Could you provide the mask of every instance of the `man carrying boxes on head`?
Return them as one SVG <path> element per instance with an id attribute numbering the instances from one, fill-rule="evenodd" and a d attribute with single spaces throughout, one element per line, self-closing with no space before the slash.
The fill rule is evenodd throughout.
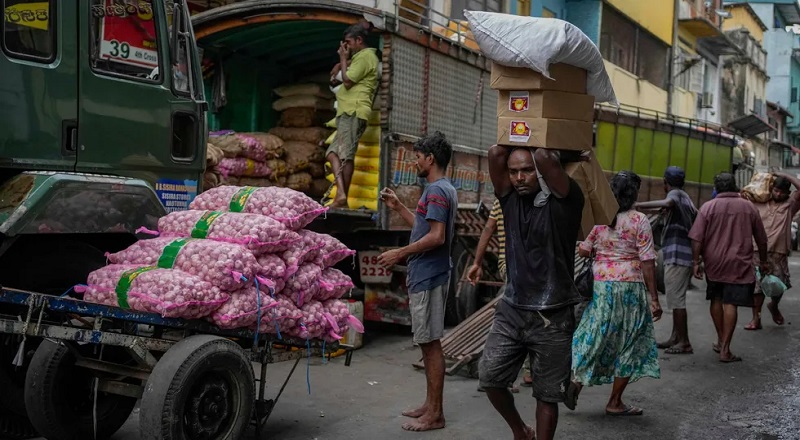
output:
<path id="1" fill-rule="evenodd" d="M 491 87 L 499 90 L 498 117 L 498 143 L 489 150 L 490 176 L 503 211 L 507 236 L 506 257 L 508 280 L 503 300 L 497 307 L 494 324 L 489 334 L 480 364 L 480 381 L 495 408 L 509 424 L 516 439 L 534 438 L 534 429 L 523 422 L 507 387 L 514 381 L 525 358 L 531 356 L 533 395 L 537 400 L 535 438 L 552 440 L 556 428 L 559 403 L 566 400 L 566 390 L 570 381 L 572 336 L 576 325 L 573 306 L 581 301 L 574 283 L 574 254 L 577 240 L 588 233 L 596 222 L 610 222 L 617 210 L 616 202 L 599 165 L 593 155 L 581 153 L 591 149 L 593 137 L 592 123 L 594 98 L 586 94 L 586 71 L 569 65 L 550 65 L 553 81 L 530 69 L 511 68 L 494 64 Z"/>

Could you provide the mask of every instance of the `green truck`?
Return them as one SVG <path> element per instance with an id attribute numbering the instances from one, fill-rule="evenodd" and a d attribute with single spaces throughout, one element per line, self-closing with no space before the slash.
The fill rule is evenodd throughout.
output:
<path id="1" fill-rule="evenodd" d="M 379 10 L 337 0 L 244 1 L 189 17 L 186 0 L 90 0 L 75 2 L 51 0 L 0 0 L 4 15 L 0 29 L 0 285 L 57 295 L 86 280 L 87 273 L 107 263 L 103 254 L 122 249 L 134 241 L 138 227 L 155 228 L 156 220 L 171 210 L 184 209 L 202 188 L 208 130 L 266 131 L 276 124 L 277 114 L 271 108 L 273 88 L 332 68 L 343 29 L 365 19 L 375 26 L 369 45 L 378 49 L 382 65 L 378 96 L 381 118 L 379 187 L 392 187 L 408 207 L 416 204 L 422 189 L 415 174 L 411 146 L 421 134 L 440 129 L 456 144 L 450 174 L 459 194 L 458 241 L 454 254 L 453 287 L 457 287 L 493 197 L 486 152 L 496 139 L 497 94 L 488 88 L 490 63 L 464 41 L 465 34 L 452 35 L 452 24 L 413 7 L 413 2 L 396 1 L 392 10 Z M 695 124 L 616 112 L 597 107 L 597 155 L 609 172 L 631 167 L 653 181 L 648 197 L 660 197 L 658 177 L 668 163 L 687 166 L 698 203 L 708 197 L 712 174 L 729 167 L 733 142 Z M 380 202 L 377 210 L 335 210 L 309 227 L 335 235 L 358 253 L 357 264 L 342 266 L 365 293 L 365 319 L 404 324 L 409 322 L 403 272 L 382 271 L 374 259 L 381 250 L 405 244 L 409 229 Z M 0 334 L 0 438 L 23 438 L 33 434 L 22 399 L 25 368 L 37 345 L 31 337 L 24 345 L 16 336 Z M 450 323 L 456 322 L 476 308 L 475 292 L 450 300 Z M 221 70 L 204 73 L 201 66 L 210 62 L 223 68 L 227 104 L 221 106 L 214 80 Z"/>

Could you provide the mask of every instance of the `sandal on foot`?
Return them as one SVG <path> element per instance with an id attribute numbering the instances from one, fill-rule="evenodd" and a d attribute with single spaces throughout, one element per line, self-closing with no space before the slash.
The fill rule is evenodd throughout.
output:
<path id="1" fill-rule="evenodd" d="M 734 355 L 732 355 L 732 357 L 728 359 L 724 359 L 720 358 L 719 361 L 723 363 L 727 363 L 740 362 L 743 360 L 741 357 Z"/>
<path id="2" fill-rule="evenodd" d="M 626 405 L 623 411 L 612 411 L 606 410 L 606 415 L 613 416 L 639 416 L 643 415 L 643 409 L 639 408 L 628 405 Z"/>
<path id="3" fill-rule="evenodd" d="M 667 348 L 664 352 L 666 353 L 664 354 L 693 354 L 693 349 L 690 347 L 678 347 L 674 346 L 674 347 Z"/>
<path id="4" fill-rule="evenodd" d="M 720 353 L 720 347 L 718 343 L 713 343 L 712 346 L 712 350 L 716 353 Z"/>
<path id="5" fill-rule="evenodd" d="M 674 346 L 674 343 L 669 342 L 671 341 L 667 341 L 665 342 L 657 343 L 657 348 L 660 349 L 665 349 L 670 348 Z"/>
<path id="6" fill-rule="evenodd" d="M 760 323 L 756 325 L 754 325 L 751 323 L 744 327 L 745 330 L 753 331 L 760 330 L 762 329 L 762 325 Z"/>

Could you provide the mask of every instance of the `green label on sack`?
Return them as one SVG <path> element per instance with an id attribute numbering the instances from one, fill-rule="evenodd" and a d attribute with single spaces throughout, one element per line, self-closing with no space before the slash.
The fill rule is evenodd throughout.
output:
<path id="1" fill-rule="evenodd" d="M 175 240 L 164 248 L 161 255 L 158 260 L 157 265 L 159 268 L 172 269 L 175 263 L 177 256 L 185 245 L 195 239 L 189 238 Z"/>
<path id="2" fill-rule="evenodd" d="M 258 188 L 256 187 L 245 186 L 236 192 L 231 200 L 229 208 L 231 212 L 243 212 L 245 206 L 249 198 Z"/>
<path id="3" fill-rule="evenodd" d="M 129 291 L 133 281 L 141 274 L 154 269 L 158 268 L 151 266 L 149 267 L 142 267 L 124 272 L 117 284 L 115 291 L 117 295 L 118 303 L 121 308 L 128 309 L 130 308 L 128 301 L 128 291 Z"/>
<path id="4" fill-rule="evenodd" d="M 198 238 L 203 239 L 207 237 L 210 228 L 212 223 L 225 212 L 213 211 L 208 211 L 200 217 L 190 235 L 193 238 Z"/>

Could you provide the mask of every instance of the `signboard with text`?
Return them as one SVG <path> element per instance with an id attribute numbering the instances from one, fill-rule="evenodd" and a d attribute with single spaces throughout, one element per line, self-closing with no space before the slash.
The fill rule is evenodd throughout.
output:
<path id="1" fill-rule="evenodd" d="M 153 8 L 150 0 L 129 0 L 123 3 L 113 0 L 105 0 L 105 7 L 102 12 L 100 47 L 100 57 L 114 62 L 148 68 L 158 67 L 158 58 L 156 30 L 153 18 Z M 99 16 L 100 7 L 93 12 Z"/>

